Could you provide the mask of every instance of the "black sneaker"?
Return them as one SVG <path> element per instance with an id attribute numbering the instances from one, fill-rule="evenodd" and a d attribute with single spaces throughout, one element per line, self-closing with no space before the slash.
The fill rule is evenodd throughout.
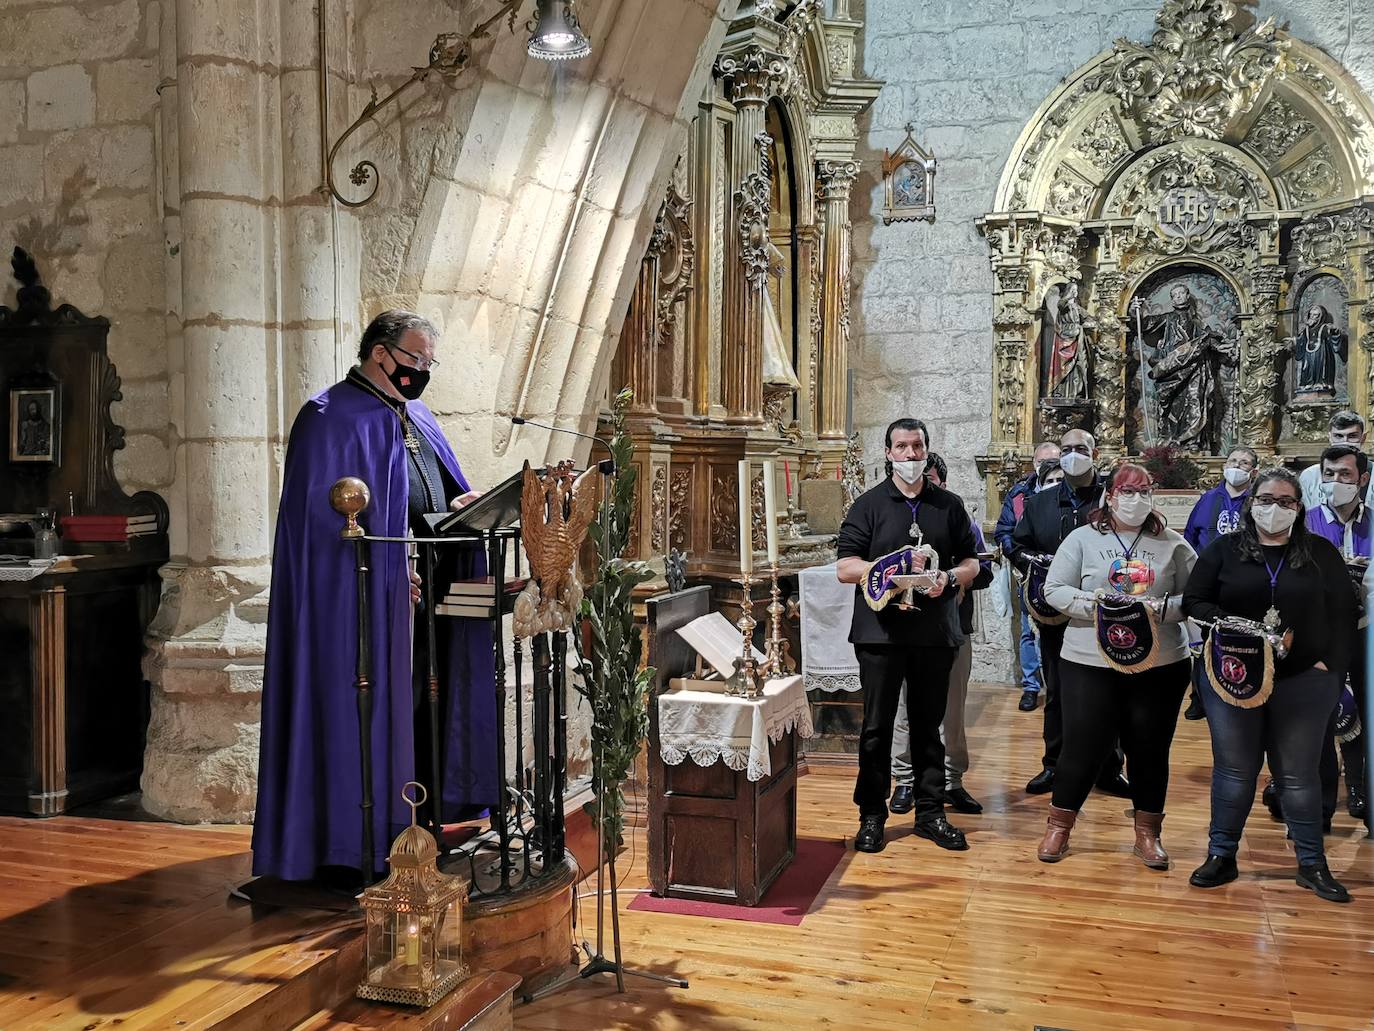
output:
<path id="1" fill-rule="evenodd" d="M 1184 718 L 1191 721 L 1198 721 L 1206 718 L 1206 714 L 1202 704 L 1200 696 L 1194 691 L 1191 696 L 1190 702 L 1184 713 Z"/>
<path id="2" fill-rule="evenodd" d="M 967 850 L 969 846 L 963 832 L 949 824 L 943 815 L 931 819 L 919 820 L 915 823 L 914 831 L 916 835 L 927 839 L 948 850 L 957 851 Z"/>
<path id="3" fill-rule="evenodd" d="M 1045 768 L 1027 783 L 1025 790 L 1028 794 L 1035 795 L 1049 793 L 1054 787 L 1054 770 L 1050 768 Z"/>
<path id="4" fill-rule="evenodd" d="M 961 786 L 960 787 L 950 788 L 945 791 L 945 802 L 957 812 L 972 815 L 982 814 L 983 806 Z"/>
<path id="5" fill-rule="evenodd" d="M 856 834 L 854 844 L 856 851 L 874 853 L 882 851 L 885 846 L 884 817 L 876 815 L 862 816 L 859 830 Z"/>
<path id="6" fill-rule="evenodd" d="M 1331 875 L 1325 861 L 1313 864 L 1299 865 L 1295 881 L 1298 885 L 1312 890 L 1318 897 L 1331 902 L 1348 903 L 1352 901 L 1349 893 L 1345 887 Z"/>
<path id="7" fill-rule="evenodd" d="M 1111 795 L 1127 799 L 1131 798 L 1131 789 L 1129 783 L 1123 775 L 1119 772 L 1112 775 L 1102 777 L 1095 785 L 1098 790 Z"/>
<path id="8" fill-rule="evenodd" d="M 1263 790 L 1261 798 L 1263 803 L 1268 810 L 1272 819 L 1277 822 L 1283 821 L 1280 797 L 1277 786 L 1271 779 Z"/>
<path id="9" fill-rule="evenodd" d="M 1023 690 L 1021 697 L 1018 703 L 1018 709 L 1023 712 L 1031 712 L 1037 710 L 1039 693 L 1037 691 Z"/>
<path id="10" fill-rule="evenodd" d="M 1214 888 L 1236 880 L 1239 874 L 1235 858 L 1210 854 L 1206 861 L 1191 874 L 1188 882 L 1193 886 L 1203 888 Z"/>

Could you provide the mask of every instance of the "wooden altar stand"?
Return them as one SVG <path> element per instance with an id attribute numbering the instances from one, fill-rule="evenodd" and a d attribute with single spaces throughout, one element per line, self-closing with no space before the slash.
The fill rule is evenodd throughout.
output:
<path id="1" fill-rule="evenodd" d="M 796 846 L 796 787 L 798 750 L 796 730 L 786 732 L 777 742 L 769 742 L 769 775 L 750 782 L 746 770 L 733 770 L 721 760 L 706 768 L 689 759 L 671 766 L 662 759 L 658 698 L 668 690 L 671 680 L 687 675 L 695 668 L 696 654 L 674 631 L 709 611 L 710 587 L 700 586 L 674 594 L 660 595 L 647 601 L 649 662 L 657 669 L 649 703 L 648 761 L 648 866 L 652 892 L 658 896 L 754 906 L 794 858 Z"/>

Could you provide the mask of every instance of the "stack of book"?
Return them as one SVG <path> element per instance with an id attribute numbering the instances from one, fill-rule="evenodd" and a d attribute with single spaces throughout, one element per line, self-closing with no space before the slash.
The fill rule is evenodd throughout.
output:
<path id="1" fill-rule="evenodd" d="M 157 533 L 157 519 L 155 515 L 118 516 L 114 515 L 79 515 L 60 517 L 61 536 L 66 540 L 74 542 L 126 542 L 139 537 L 151 535 Z"/>
<path id="2" fill-rule="evenodd" d="M 488 576 L 480 579 L 457 581 L 450 584 L 447 594 L 435 606 L 436 615 L 453 616 L 467 618 L 491 619 L 495 617 L 496 585 L 493 577 Z M 506 596 L 517 594 L 524 588 L 526 581 L 523 577 L 505 581 Z"/>

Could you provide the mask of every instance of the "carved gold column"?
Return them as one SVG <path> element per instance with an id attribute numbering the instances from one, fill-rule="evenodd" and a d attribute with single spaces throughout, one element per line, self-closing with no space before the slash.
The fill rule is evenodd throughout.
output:
<path id="1" fill-rule="evenodd" d="M 814 440 L 816 433 L 816 405 L 821 325 L 821 233 L 818 225 L 799 225 L 796 230 L 797 273 L 795 279 L 798 289 L 796 309 L 798 313 L 797 339 L 801 342 L 798 366 L 795 370 L 800 384 L 797 407 L 799 427 L 804 441 Z"/>
<path id="2" fill-rule="evenodd" d="M 633 390 L 633 400 L 628 414 L 632 416 L 650 416 L 656 414 L 657 372 L 657 324 L 659 271 L 658 254 L 661 247 L 661 227 L 656 224 L 647 253 L 641 264 L 638 278 L 624 325 L 619 346 L 623 357 L 624 385 Z"/>
<path id="3" fill-rule="evenodd" d="M 30 603 L 33 733 L 33 765 L 28 809 L 36 816 L 54 816 L 64 810 L 67 791 L 66 725 L 65 587 L 57 586 L 32 595 Z"/>
<path id="4" fill-rule="evenodd" d="M 1094 313 L 1096 328 L 1093 352 L 1093 396 L 1096 403 L 1096 440 L 1099 448 L 1111 455 L 1125 454 L 1126 369 L 1127 365 L 1125 327 L 1117 313 L 1124 302 L 1122 296 L 1126 282 L 1125 274 L 1115 270 L 1098 271 L 1094 287 L 1095 294 Z"/>
<path id="5" fill-rule="evenodd" d="M 817 433 L 821 440 L 840 441 L 845 439 L 847 392 L 846 387 L 849 334 L 851 230 L 848 207 L 851 187 L 858 173 L 858 164 L 845 161 L 820 161 L 817 166 L 817 194 L 823 210 L 822 303 L 822 322 L 817 391 Z"/>
<path id="6" fill-rule="evenodd" d="M 730 84 L 729 96 L 736 109 L 730 154 L 730 181 L 733 185 L 731 216 L 726 226 L 727 257 L 724 281 L 725 315 L 723 330 L 722 398 L 729 421 L 751 424 L 763 423 L 762 355 L 763 307 L 768 265 L 768 220 L 771 186 L 767 155 L 772 141 L 765 131 L 765 113 L 769 97 L 781 93 L 791 73 L 784 59 L 757 48 L 719 59 L 718 67 Z"/>
<path id="7" fill-rule="evenodd" d="M 1280 294 L 1283 286 L 1284 268 L 1276 264 L 1266 264 L 1251 270 L 1250 277 L 1252 313 L 1245 321 L 1241 336 L 1241 359 L 1238 385 L 1239 403 L 1240 439 L 1263 455 L 1274 454 L 1278 427 L 1277 415 L 1279 374 L 1278 359 L 1284 348 L 1278 315 Z"/>

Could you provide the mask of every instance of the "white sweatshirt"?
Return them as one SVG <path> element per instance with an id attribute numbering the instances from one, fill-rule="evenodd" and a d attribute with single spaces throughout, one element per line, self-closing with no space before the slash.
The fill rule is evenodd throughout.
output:
<path id="1" fill-rule="evenodd" d="M 1089 524 L 1072 531 L 1058 549 L 1048 572 L 1044 596 L 1051 605 L 1071 618 L 1066 628 L 1061 658 L 1084 665 L 1108 668 L 1096 644 L 1094 592 L 1098 590 L 1141 598 L 1168 598 L 1160 630 L 1160 648 L 1156 664 L 1161 666 L 1187 659 L 1189 652 L 1180 599 L 1197 555 L 1180 534 L 1166 527 L 1161 535 L 1142 534 L 1136 542 L 1136 530 L 1119 533 L 1120 539 L 1109 530 L 1104 533 Z M 1134 548 L 1128 563 L 1122 542 Z"/>

